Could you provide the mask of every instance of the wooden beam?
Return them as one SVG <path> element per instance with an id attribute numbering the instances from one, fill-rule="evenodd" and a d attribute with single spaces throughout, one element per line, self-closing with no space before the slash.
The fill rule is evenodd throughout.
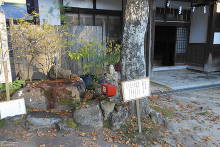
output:
<path id="1" fill-rule="evenodd" d="M 150 57 L 149 62 L 149 70 L 147 74 L 149 75 L 147 76 L 150 76 L 153 68 L 154 54 L 154 50 L 155 34 L 155 17 L 156 7 L 155 0 L 150 0 L 150 18 L 149 16 L 150 20 L 149 34 L 148 38 L 149 36 L 149 59 Z"/>
<path id="2" fill-rule="evenodd" d="M 74 13 L 87 14 L 91 14 L 102 15 L 117 16 L 122 16 L 122 11 L 109 10 L 95 9 L 84 8 L 70 7 L 64 7 L 64 13 Z"/>

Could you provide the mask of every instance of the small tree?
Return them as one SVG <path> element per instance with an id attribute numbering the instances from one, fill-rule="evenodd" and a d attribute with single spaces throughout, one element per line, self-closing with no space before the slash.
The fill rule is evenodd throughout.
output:
<path id="1" fill-rule="evenodd" d="M 11 37 L 11 42 L 14 52 L 15 61 L 16 60 L 22 60 L 22 62 L 26 62 L 27 63 L 28 75 L 28 80 L 32 80 L 32 77 L 30 73 L 31 68 L 33 64 L 45 74 L 43 75 L 47 75 L 51 67 L 54 63 L 54 61 L 55 57 L 56 57 L 60 58 L 64 53 L 65 55 L 65 50 L 64 50 L 66 43 L 65 38 L 68 34 L 69 33 L 65 33 L 64 29 L 62 27 L 58 27 L 47 24 L 47 23 L 43 25 L 34 25 L 31 23 L 23 20 L 22 18 L 17 25 L 13 25 L 10 29 Z"/>
<path id="2" fill-rule="evenodd" d="M 116 41 L 111 40 L 107 42 L 106 46 L 105 46 L 100 43 L 95 41 L 89 42 L 80 41 L 83 42 L 80 44 L 82 44 L 77 50 L 73 51 L 69 50 L 68 53 L 69 57 L 73 60 L 79 60 L 83 58 L 91 58 L 92 60 L 85 64 L 83 64 L 83 73 L 86 74 L 95 74 L 97 75 L 105 73 L 106 71 L 105 67 L 109 65 L 114 65 L 120 62 L 121 45 L 117 43 L 116 42 Z"/>

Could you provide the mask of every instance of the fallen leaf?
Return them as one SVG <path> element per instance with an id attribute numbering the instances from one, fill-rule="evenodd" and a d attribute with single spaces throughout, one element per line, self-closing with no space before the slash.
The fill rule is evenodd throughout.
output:
<path id="1" fill-rule="evenodd" d="M 94 137 L 93 135 L 92 140 L 96 141 L 94 140 L 97 140 L 95 135 Z"/>
<path id="2" fill-rule="evenodd" d="M 125 142 L 125 144 L 129 144 L 130 142 L 130 140 L 129 140 Z"/>
<path id="3" fill-rule="evenodd" d="M 154 141 L 151 143 L 155 145 L 160 143 L 157 143 L 159 142 Z"/>
<path id="4" fill-rule="evenodd" d="M 164 144 L 163 142 L 162 147 L 169 147 L 169 144 L 165 143 Z"/>
<path id="5" fill-rule="evenodd" d="M 97 134 L 97 131 L 92 131 L 91 134 L 93 136 L 97 136 L 98 132 Z"/>
<path id="6" fill-rule="evenodd" d="M 81 132 L 79 135 L 83 137 L 87 136 L 86 135 L 86 133 Z"/>
<path id="7" fill-rule="evenodd" d="M 184 147 L 183 144 L 182 144 L 178 142 L 177 141 L 176 147 Z"/>
<path id="8" fill-rule="evenodd" d="M 213 139 L 213 137 L 211 136 L 206 136 L 208 137 L 204 137 L 202 140 L 203 142 L 207 142 Z"/>
<path id="9" fill-rule="evenodd" d="M 138 145 L 136 144 L 132 144 L 131 147 L 138 147 Z"/>
<path id="10" fill-rule="evenodd" d="M 113 142 L 113 138 L 112 137 L 108 137 L 104 140 L 108 142 Z"/>

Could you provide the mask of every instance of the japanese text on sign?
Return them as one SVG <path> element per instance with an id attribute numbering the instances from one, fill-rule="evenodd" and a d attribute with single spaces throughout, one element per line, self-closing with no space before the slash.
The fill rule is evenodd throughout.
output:
<path id="1" fill-rule="evenodd" d="M 150 85 L 149 78 L 144 78 L 142 79 L 134 80 L 122 82 L 122 90 L 123 98 L 125 102 L 128 101 L 130 101 L 142 98 L 150 95 Z"/>

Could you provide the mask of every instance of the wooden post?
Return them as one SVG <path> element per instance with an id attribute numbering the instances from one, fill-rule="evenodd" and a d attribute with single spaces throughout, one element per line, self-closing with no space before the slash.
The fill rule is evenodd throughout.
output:
<path id="1" fill-rule="evenodd" d="M 9 82 L 8 78 L 9 80 L 8 75 L 8 68 L 7 63 L 8 65 L 7 61 L 3 61 L 3 67 L 4 71 L 5 81 L 6 95 L 6 100 L 9 101 L 10 99 L 10 92 Z"/>
<path id="2" fill-rule="evenodd" d="M 136 107 L 137 111 L 138 125 L 139 133 L 142 133 L 142 129 L 141 118 L 141 111 L 140 104 L 140 100 L 136 100 Z"/>
<path id="3" fill-rule="evenodd" d="M 13 81 L 12 80 L 11 76 L 10 63 L 9 57 L 8 42 L 8 37 L 7 39 L 8 33 L 7 35 L 6 21 L 4 13 L 1 10 L 0 13 L 0 51 L 1 49 L 0 53 L 1 59 L 2 69 L 1 78 L 0 76 L 1 81 L 0 81 L 1 83 L 5 83 L 6 87 L 6 98 L 8 102 L 10 99 L 9 82 Z"/>

